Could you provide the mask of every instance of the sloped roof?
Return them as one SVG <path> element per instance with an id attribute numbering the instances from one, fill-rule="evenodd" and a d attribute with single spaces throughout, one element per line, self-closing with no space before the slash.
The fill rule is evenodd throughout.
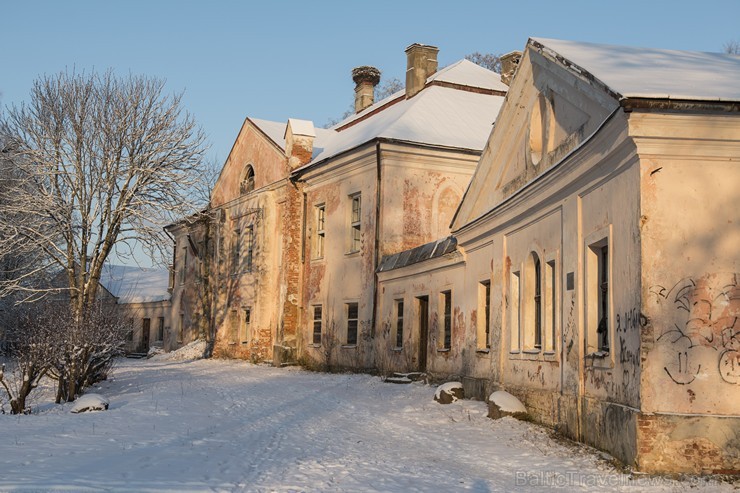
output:
<path id="1" fill-rule="evenodd" d="M 287 124 L 286 121 L 282 123 L 248 117 L 248 119 L 272 140 L 277 145 L 284 150 L 286 145 L 285 140 L 285 132 Z"/>
<path id="2" fill-rule="evenodd" d="M 162 301 L 171 298 L 168 291 L 169 283 L 169 273 L 168 269 L 142 268 L 135 266 L 127 266 L 106 264 L 101 274 L 100 284 L 115 296 L 119 298 L 119 303 L 130 303 Z"/>
<path id="3" fill-rule="evenodd" d="M 391 255 L 383 257 L 377 270 L 379 272 L 385 272 L 421 262 L 430 259 L 439 257 L 454 252 L 457 246 L 457 239 L 451 236 L 446 238 L 438 240 L 407 250 Z"/>
<path id="4" fill-rule="evenodd" d="M 436 85 L 434 81 L 466 86 L 473 89 L 505 92 L 507 88 L 500 80 L 499 75 L 466 60 L 462 60 L 432 75 L 427 81 L 427 86 L 412 98 L 406 100 L 404 91 L 400 91 L 336 125 L 314 143 L 314 156 L 311 162 L 297 171 L 302 171 L 316 164 L 377 138 L 463 149 L 482 150 L 505 97 Z"/>
<path id="5" fill-rule="evenodd" d="M 485 89 L 500 91 L 504 92 L 508 91 L 508 86 L 501 81 L 500 75 L 493 72 L 466 59 L 462 59 L 438 71 L 427 79 L 427 83 L 435 81 L 456 84 Z"/>
<path id="6" fill-rule="evenodd" d="M 256 126 L 281 149 L 285 150 L 286 144 L 285 139 L 285 135 L 287 127 L 287 122 L 277 122 L 249 117 L 247 118 Z M 320 147 L 334 132 L 331 130 L 320 128 L 314 128 L 314 132 L 316 136 L 314 143 L 314 148 Z"/>
<path id="7" fill-rule="evenodd" d="M 740 56 L 727 54 L 631 47 L 540 38 L 531 38 L 530 42 L 536 49 L 538 44 L 557 59 L 565 59 L 580 70 L 592 74 L 618 95 L 628 98 L 649 98 L 711 101 L 740 101 Z"/>

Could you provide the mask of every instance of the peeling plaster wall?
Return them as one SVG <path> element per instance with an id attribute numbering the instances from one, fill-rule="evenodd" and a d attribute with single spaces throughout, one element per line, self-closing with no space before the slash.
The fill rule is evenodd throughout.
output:
<path id="1" fill-rule="evenodd" d="M 281 222 L 282 204 L 279 199 L 281 192 L 281 187 L 274 191 L 262 190 L 246 196 L 227 207 L 223 207 L 223 221 L 214 227 L 214 321 L 216 336 L 214 350 L 214 356 L 259 360 L 272 360 L 272 352 L 280 313 L 278 299 L 281 248 L 280 237 L 276 232 Z M 252 227 L 254 238 L 251 270 L 248 266 L 245 231 Z M 235 258 L 233 254 L 233 243 L 236 239 L 235 230 L 242 231 L 240 258 Z M 250 310 L 250 334 L 246 334 L 246 309 Z"/>
<path id="2" fill-rule="evenodd" d="M 305 262 L 303 269 L 303 314 L 299 350 L 302 360 L 309 366 L 336 368 L 368 369 L 373 367 L 372 336 L 375 231 L 377 171 L 374 146 L 367 146 L 350 155 L 339 158 L 305 175 L 306 218 Z M 350 252 L 351 197 L 359 192 L 361 199 L 361 239 L 359 252 Z M 316 251 L 316 208 L 319 204 L 325 206 L 325 226 L 324 255 L 320 257 Z M 358 303 L 357 344 L 347 344 L 347 303 Z M 321 344 L 313 345 L 313 308 L 321 304 L 323 317 Z"/>
<path id="3" fill-rule="evenodd" d="M 463 375 L 462 356 L 466 349 L 464 345 L 467 323 L 462 311 L 465 268 L 462 257 L 458 252 L 386 273 L 381 273 L 379 280 L 378 334 L 375 342 L 378 368 L 382 373 L 419 371 L 425 370 L 432 380 L 446 380 L 452 375 Z M 451 348 L 445 350 L 443 327 L 444 308 L 441 293 L 445 291 L 450 291 L 452 296 Z M 397 328 L 396 303 L 399 299 L 404 301 L 403 345 L 396 347 L 396 332 Z M 421 319 L 419 297 L 428 298 L 427 338 L 425 346 L 420 333 Z M 425 366 L 421 359 L 425 351 L 427 356 Z"/>
<path id="4" fill-rule="evenodd" d="M 285 179 L 289 173 L 288 163 L 283 151 L 265 137 L 251 122 L 247 120 L 240 131 L 214 188 L 211 197 L 211 207 L 219 207 L 240 196 L 240 185 L 247 165 L 252 165 L 255 170 L 255 191 Z"/>
<path id="5" fill-rule="evenodd" d="M 484 382 L 486 392 L 502 388 L 520 397 L 535 419 L 610 452 L 629 463 L 635 462 L 637 422 L 633 410 L 640 407 L 639 372 L 640 324 L 639 309 L 639 168 L 624 116 L 617 115 L 584 148 L 477 223 L 458 232 L 458 243 L 466 258 L 459 308 L 468 322 L 457 365 L 445 370 Z M 589 297 L 587 255 L 590 244 L 607 238 L 610 250 L 610 351 L 603 357 L 593 357 L 595 331 L 588 318 Z M 533 314 L 525 306 L 532 294 L 533 278 L 527 268 L 533 251 L 542 263 L 542 347 L 535 347 Z M 478 341 L 477 321 L 481 311 L 478 290 L 480 281 L 491 279 L 491 348 L 486 352 Z M 514 288 L 514 274 L 518 274 L 519 288 Z"/>
<path id="6" fill-rule="evenodd" d="M 175 240 L 171 301 L 170 328 L 169 335 L 165 337 L 164 346 L 165 350 L 169 351 L 177 349 L 197 339 L 207 322 L 202 316 L 202 285 L 200 279 L 200 262 L 188 240 L 190 234 L 192 242 L 197 245 L 201 245 L 204 239 L 204 232 L 202 224 L 196 223 L 192 225 L 188 225 L 183 222 L 170 230 Z"/>
<path id="7" fill-rule="evenodd" d="M 655 114 L 634 112 L 630 118 L 630 127 L 641 153 L 642 223 L 642 248 L 644 260 L 642 271 L 643 312 L 648 321 L 643 330 L 643 416 L 640 426 L 641 443 L 639 457 L 640 466 L 649 470 L 687 471 L 697 463 L 702 471 L 740 470 L 740 271 L 738 264 L 738 246 L 740 242 L 740 209 L 738 205 L 740 127 L 734 114 Z"/>
<path id="8" fill-rule="evenodd" d="M 382 164 L 382 203 L 380 256 L 389 255 L 449 236 L 451 221 L 477 163 L 479 157 L 478 153 L 465 153 L 383 143 L 381 148 Z"/>
<path id="9" fill-rule="evenodd" d="M 218 357 L 228 357 L 270 361 L 279 329 L 283 329 L 283 307 L 274 301 L 280 299 L 281 268 L 286 250 L 281 232 L 284 228 L 289 169 L 285 154 L 248 120 L 244 124 L 212 192 L 208 240 L 204 243 L 206 232 L 204 222 L 188 225 L 186 219 L 172 229 L 176 239 L 175 280 L 172 298 L 172 329 L 178 335 L 182 317 L 182 339 L 176 335 L 164 344 L 169 349 L 175 349 L 211 331 L 214 338 L 213 354 Z M 211 293 L 207 293 L 200 277 L 205 266 L 190 249 L 184 281 L 179 273 L 188 233 L 208 261 Z M 254 191 L 241 193 L 240 186 L 248 164 L 254 169 Z M 253 230 L 252 264 L 248 265 L 246 232 L 250 226 Z M 242 232 L 239 258 L 234 257 L 234 244 L 237 239 L 236 231 Z M 246 309 L 250 311 L 249 331 L 246 326 Z M 295 244 L 289 250 L 299 251 L 299 245 Z"/>
<path id="10" fill-rule="evenodd" d="M 432 149 L 418 146 L 383 142 L 380 146 L 381 186 L 377 256 L 375 251 L 376 205 L 378 174 L 378 155 L 375 145 L 365 146 L 307 173 L 304 178 L 307 197 L 306 262 L 303 273 L 303 307 L 302 338 L 304 358 L 309 365 L 338 368 L 371 369 L 385 366 L 385 352 L 377 353 L 379 335 L 384 330 L 378 321 L 372 328 L 376 259 L 449 235 L 449 223 L 477 162 L 477 152 Z M 358 192 L 362 195 L 362 247 L 359 253 L 348 253 L 349 238 L 350 196 Z M 360 311 L 358 342 L 355 347 L 346 347 L 346 304 L 350 302 L 358 302 Z M 324 206 L 326 215 L 324 257 L 316 258 L 316 208 L 319 204 Z M 313 308 L 322 305 L 324 319 L 321 345 L 313 345 Z M 458 333 L 464 333 L 464 318 L 457 318 Z"/>

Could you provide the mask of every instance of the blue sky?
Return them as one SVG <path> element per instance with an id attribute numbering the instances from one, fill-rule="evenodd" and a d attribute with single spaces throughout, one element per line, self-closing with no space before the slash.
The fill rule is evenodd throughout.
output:
<path id="1" fill-rule="evenodd" d="M 439 46 L 440 66 L 447 65 L 474 51 L 502 53 L 523 48 L 529 36 L 548 37 L 614 44 L 703 51 L 721 51 L 725 42 L 740 39 L 740 0 L 668 1 L 597 0 L 427 1 L 264 1 L 259 3 L 243 1 L 66 1 L 7 1 L 0 3 L 0 104 L 19 103 L 27 97 L 33 80 L 40 74 L 57 72 L 67 67 L 104 70 L 110 67 L 123 74 L 130 72 L 166 78 L 169 92 L 185 91 L 184 104 L 202 126 L 212 142 L 210 157 L 223 163 L 245 116 L 281 121 L 291 117 L 313 120 L 318 127 L 343 113 L 353 101 L 352 67 L 371 64 L 381 69 L 384 78 L 405 77 L 405 47 L 415 42 Z"/>

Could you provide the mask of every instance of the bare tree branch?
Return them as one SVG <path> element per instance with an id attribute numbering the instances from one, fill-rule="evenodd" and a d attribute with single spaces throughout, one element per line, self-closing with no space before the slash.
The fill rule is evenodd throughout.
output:
<path id="1" fill-rule="evenodd" d="M 0 297 L 15 292 L 42 293 L 61 288 L 68 290 L 74 313 L 82 315 L 96 298 L 99 278 L 105 261 L 115 248 L 127 249 L 124 243 L 134 239 L 149 252 L 166 258 L 169 245 L 162 227 L 179 217 L 192 213 L 198 206 L 192 192 L 203 186 L 204 134 L 182 107 L 182 94 L 165 94 L 163 80 L 140 76 L 116 77 L 112 72 L 84 74 L 66 71 L 52 76 L 43 76 L 34 83 L 29 104 L 10 107 L 0 121 L 1 148 L 9 180 L 0 192 L 0 259 L 10 252 L 23 252 L 26 258 L 34 258 L 33 270 L 18 269 L 0 281 Z M 61 272 L 66 274 L 65 285 L 45 286 L 32 282 L 40 272 Z"/>

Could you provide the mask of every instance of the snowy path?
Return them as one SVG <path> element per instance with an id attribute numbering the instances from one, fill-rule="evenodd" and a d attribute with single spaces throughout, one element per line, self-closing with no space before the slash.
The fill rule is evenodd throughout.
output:
<path id="1" fill-rule="evenodd" d="M 733 491 L 731 485 L 696 480 L 681 482 L 642 477 L 636 480 L 617 473 L 586 448 L 555 443 L 542 428 L 510 419 L 495 421 L 486 418 L 485 404 L 468 400 L 443 407 L 432 400 L 435 388 L 419 384 L 393 385 L 366 375 L 331 375 L 306 372 L 296 368 L 278 369 L 231 361 L 170 362 L 172 361 L 125 361 L 97 391 L 111 400 L 109 412 L 69 414 L 70 405 L 40 404 L 40 413 L 30 416 L 0 416 L 0 491 L 240 491 L 273 492 L 303 491 L 322 492 L 369 491 L 405 492 L 492 491 L 541 491 L 559 486 L 561 491 L 591 491 L 600 480 L 599 491 Z"/>

